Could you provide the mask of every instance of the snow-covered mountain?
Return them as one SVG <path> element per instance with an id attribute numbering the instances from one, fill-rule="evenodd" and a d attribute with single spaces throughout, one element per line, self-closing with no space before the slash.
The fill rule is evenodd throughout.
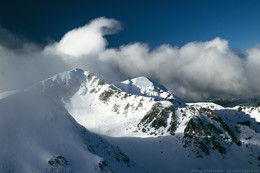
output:
<path id="1" fill-rule="evenodd" d="M 101 79 L 92 73 L 79 69 L 75 69 L 55 76 L 40 82 L 23 92 L 11 92 L 0 94 L 0 172 L 187 172 L 209 170 L 247 170 L 256 171 L 260 169 L 260 107 L 252 107 L 239 105 L 235 107 L 224 107 L 210 102 L 204 103 L 187 103 L 170 92 L 163 86 L 146 77 L 140 77 L 120 82 L 108 82 Z"/>

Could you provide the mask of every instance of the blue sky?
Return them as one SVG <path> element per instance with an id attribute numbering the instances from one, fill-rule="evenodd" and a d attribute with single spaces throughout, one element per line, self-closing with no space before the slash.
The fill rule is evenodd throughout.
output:
<path id="1" fill-rule="evenodd" d="M 220 37 L 229 41 L 230 48 L 238 48 L 245 52 L 244 50 L 260 43 L 260 1 L 252 0 L 190 0 L 192 1 L 175 0 L 169 1 L 165 0 L 157 1 L 150 0 L 134 1 L 99 0 L 93 1 L 66 1 L 68 0 L 44 1 L 12 1 L 1 2 L 0 9 L 0 26 L 1 26 L 16 34 L 38 43 L 45 44 L 51 40 L 58 40 L 68 31 L 76 27 L 82 26 L 95 18 L 103 16 L 119 20 L 123 26 L 123 30 L 119 33 L 115 35 L 107 36 L 110 47 L 115 47 L 132 42 L 142 42 L 146 43 L 153 48 L 163 44 L 170 44 L 174 46 L 182 46 L 191 41 L 202 41 L 211 40 L 216 37 Z"/>

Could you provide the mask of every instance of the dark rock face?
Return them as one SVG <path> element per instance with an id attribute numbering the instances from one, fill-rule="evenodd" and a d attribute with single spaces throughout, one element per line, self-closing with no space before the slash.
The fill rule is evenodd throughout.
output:
<path id="1" fill-rule="evenodd" d="M 118 94 L 122 91 L 116 87 L 112 85 L 110 85 L 106 90 L 99 95 L 99 99 L 104 102 L 108 102 L 111 96 Z"/>
<path id="2" fill-rule="evenodd" d="M 198 112 L 200 116 L 195 116 L 189 120 L 184 131 L 184 137 L 183 139 L 184 147 L 191 147 L 196 155 L 196 157 L 202 157 L 202 153 L 209 155 L 211 150 L 216 150 L 222 154 L 226 154 L 230 146 L 234 143 L 241 147 L 241 142 L 240 142 L 231 128 L 217 113 L 207 108 L 203 108 L 201 107 Z"/>
<path id="3" fill-rule="evenodd" d="M 71 169 L 69 169 L 69 165 L 68 161 L 64 156 L 58 155 L 56 157 L 55 155 L 52 159 L 51 158 L 48 162 L 50 168 L 49 169 L 50 172 L 58 173 L 59 172 L 71 172 Z"/>
<path id="4" fill-rule="evenodd" d="M 165 128 L 167 127 L 168 121 L 170 121 L 170 125 L 167 131 L 172 135 L 174 135 L 174 133 L 177 128 L 177 122 L 173 105 L 172 105 L 168 107 L 163 107 L 161 103 L 160 102 L 156 102 L 152 107 L 143 118 L 138 125 L 139 127 L 143 126 L 143 127 L 142 131 L 145 132 L 149 129 L 147 128 L 152 128 L 156 130 L 157 130 L 162 127 Z M 154 135 L 157 135 L 157 133 L 154 133 Z"/>

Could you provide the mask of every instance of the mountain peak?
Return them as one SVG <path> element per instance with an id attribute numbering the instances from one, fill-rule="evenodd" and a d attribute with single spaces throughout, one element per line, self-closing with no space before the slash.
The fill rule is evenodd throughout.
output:
<path id="1" fill-rule="evenodd" d="M 115 83 L 117 87 L 126 92 L 136 95 L 141 95 L 145 96 L 154 97 L 158 99 L 165 99 L 168 97 L 172 96 L 172 98 L 173 98 L 172 94 L 163 86 L 157 83 L 151 79 L 147 77 L 143 76 L 139 77 L 138 77 L 131 79 L 126 80 L 119 83 Z"/>
<path id="2" fill-rule="evenodd" d="M 151 88 L 156 88 L 157 90 L 168 91 L 165 87 L 157 83 L 151 79 L 147 77 L 143 76 L 139 76 L 141 77 L 138 77 L 121 82 L 123 83 L 136 86 L 137 87 L 144 90 L 144 89 Z"/>

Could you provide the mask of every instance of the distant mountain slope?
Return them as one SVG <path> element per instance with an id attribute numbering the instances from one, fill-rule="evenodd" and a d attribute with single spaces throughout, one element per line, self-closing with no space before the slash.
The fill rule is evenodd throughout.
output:
<path id="1" fill-rule="evenodd" d="M 112 172 L 187 172 L 214 169 L 231 170 L 259 170 L 260 166 L 260 128 L 259 124 L 260 114 L 260 107 L 240 106 L 226 108 L 213 103 L 187 103 L 171 93 L 163 86 L 146 77 L 140 77 L 120 82 L 108 83 L 92 73 L 80 69 L 77 69 L 62 73 L 38 83 L 26 91 L 3 97 L 0 101 L 0 147 L 5 148 L 0 153 L 0 172 L 16 171 L 20 169 L 24 172 L 50 171 L 57 172 Z"/>

